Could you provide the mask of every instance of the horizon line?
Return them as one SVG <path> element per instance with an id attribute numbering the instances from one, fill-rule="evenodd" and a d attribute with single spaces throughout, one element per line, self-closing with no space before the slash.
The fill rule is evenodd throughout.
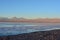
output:
<path id="1" fill-rule="evenodd" d="M 38 17 L 36 18 L 37 17 L 33 18 L 21 17 L 17 17 L 13 16 L 15 17 L 0 17 L 1 18 L 19 18 L 30 19 L 60 19 L 60 18 L 56 17 Z"/>

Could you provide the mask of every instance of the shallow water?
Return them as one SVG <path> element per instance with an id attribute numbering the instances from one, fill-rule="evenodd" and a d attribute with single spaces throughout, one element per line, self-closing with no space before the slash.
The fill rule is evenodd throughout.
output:
<path id="1" fill-rule="evenodd" d="M 10 22 L 0 22 L 0 36 L 15 35 L 24 33 L 28 33 L 38 31 L 46 31 L 56 29 L 60 29 L 60 23 L 22 23 Z"/>

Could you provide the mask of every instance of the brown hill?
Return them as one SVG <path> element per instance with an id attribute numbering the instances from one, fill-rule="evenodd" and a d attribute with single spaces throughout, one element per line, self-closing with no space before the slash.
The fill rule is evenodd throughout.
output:
<path id="1" fill-rule="evenodd" d="M 8 20 L 0 20 L 0 22 L 30 22 L 41 23 L 60 23 L 60 19 L 10 19 Z"/>

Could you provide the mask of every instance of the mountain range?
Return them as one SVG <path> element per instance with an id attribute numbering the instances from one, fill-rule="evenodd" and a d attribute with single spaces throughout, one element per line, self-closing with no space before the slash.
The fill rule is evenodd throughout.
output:
<path id="1" fill-rule="evenodd" d="M 0 17 L 0 22 L 31 22 L 42 23 L 60 23 L 60 18 L 39 18 L 33 19 L 21 18 L 23 17 L 19 18 L 15 18 L 17 17 L 10 18 Z"/>

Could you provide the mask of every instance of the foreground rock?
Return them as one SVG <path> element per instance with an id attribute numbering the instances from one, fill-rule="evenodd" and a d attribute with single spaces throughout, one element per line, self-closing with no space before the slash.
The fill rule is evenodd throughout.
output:
<path id="1" fill-rule="evenodd" d="M 60 28 L 59 30 L 55 30 L 47 31 L 36 32 L 23 34 L 16 35 L 6 36 L 2 36 L 1 35 L 0 40 L 60 40 Z"/>

